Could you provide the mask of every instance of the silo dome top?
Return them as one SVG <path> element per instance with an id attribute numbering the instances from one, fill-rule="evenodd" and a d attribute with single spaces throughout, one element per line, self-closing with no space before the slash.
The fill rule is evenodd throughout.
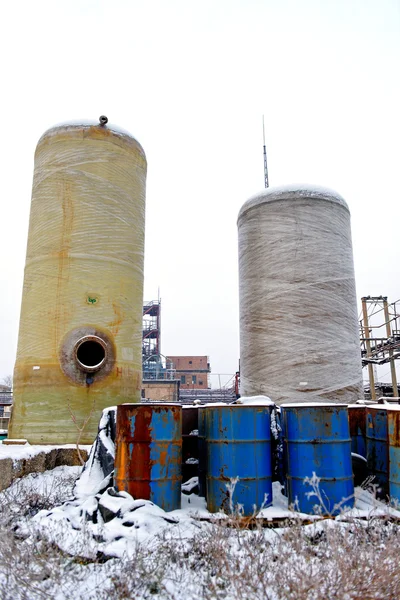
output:
<path id="1" fill-rule="evenodd" d="M 62 133 L 79 133 L 81 131 L 92 131 L 93 133 L 97 132 L 106 136 L 114 135 L 125 140 L 126 141 L 131 142 L 140 149 L 145 157 L 145 153 L 141 145 L 131 133 L 115 124 L 109 123 L 107 117 L 102 116 L 96 120 L 87 120 L 83 119 L 72 121 L 68 121 L 57 124 L 45 131 L 39 140 L 37 146 L 39 146 L 43 141 L 56 136 Z"/>
<path id="2" fill-rule="evenodd" d="M 290 185 L 271 187 L 264 190 L 254 195 L 247 200 L 239 211 L 238 220 L 249 210 L 262 204 L 283 200 L 294 201 L 304 199 L 313 199 L 331 202 L 339 205 L 350 212 L 347 204 L 343 197 L 333 190 L 329 188 L 305 184 L 290 184 Z"/>

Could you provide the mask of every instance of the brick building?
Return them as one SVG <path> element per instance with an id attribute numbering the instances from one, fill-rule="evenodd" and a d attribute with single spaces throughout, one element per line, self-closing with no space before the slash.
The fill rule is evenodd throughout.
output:
<path id="1" fill-rule="evenodd" d="M 176 378 L 180 380 L 180 386 L 181 390 L 188 389 L 207 389 L 210 387 L 209 374 L 211 370 L 208 356 L 168 356 L 167 360 L 173 363 L 176 373 Z"/>
<path id="2" fill-rule="evenodd" d="M 179 394 L 180 384 L 179 380 L 169 380 L 142 380 L 142 397 L 153 401 L 176 402 L 179 400 Z"/>

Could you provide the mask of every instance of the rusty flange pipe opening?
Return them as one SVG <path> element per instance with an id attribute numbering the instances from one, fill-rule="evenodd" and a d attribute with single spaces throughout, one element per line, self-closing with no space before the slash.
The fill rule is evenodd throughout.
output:
<path id="1" fill-rule="evenodd" d="M 78 340 L 75 345 L 74 351 L 76 363 L 79 369 L 87 373 L 92 373 L 100 370 L 105 364 L 107 357 L 107 347 L 105 342 L 98 336 L 85 336 Z"/>

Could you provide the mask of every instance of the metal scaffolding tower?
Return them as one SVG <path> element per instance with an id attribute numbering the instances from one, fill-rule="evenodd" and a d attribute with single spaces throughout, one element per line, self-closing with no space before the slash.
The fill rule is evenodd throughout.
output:
<path id="1" fill-rule="evenodd" d="M 142 360 L 143 362 L 150 357 L 156 355 L 160 355 L 161 351 L 161 299 L 143 303 L 143 325 L 142 348 Z"/>
<path id="2" fill-rule="evenodd" d="M 398 397 L 398 387 L 395 360 L 400 359 L 400 337 L 399 306 L 400 300 L 389 304 L 386 296 L 380 296 L 376 297 L 368 296 L 362 298 L 362 309 L 360 317 L 360 337 L 362 361 L 362 365 L 368 367 L 368 372 L 371 396 L 372 401 L 376 399 L 376 379 L 374 369 L 374 365 L 390 364 L 391 379 L 394 397 Z"/>

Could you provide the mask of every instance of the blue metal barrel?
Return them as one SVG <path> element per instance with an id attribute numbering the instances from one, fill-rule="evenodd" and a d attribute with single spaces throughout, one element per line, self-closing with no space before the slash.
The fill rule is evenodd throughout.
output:
<path id="1" fill-rule="evenodd" d="M 301 512 L 312 514 L 316 511 L 325 514 L 337 514 L 342 508 L 354 506 L 354 490 L 351 457 L 351 444 L 347 409 L 347 405 L 331 404 L 296 404 L 282 405 L 286 449 L 287 485 L 289 502 Z M 306 477 L 310 478 L 315 474 L 320 479 L 319 488 L 323 503 L 314 495 L 307 495 L 313 491 L 311 486 L 304 483 Z"/>
<path id="2" fill-rule="evenodd" d="M 170 511 L 180 508 L 181 500 L 182 424 L 182 410 L 180 405 L 158 403 L 122 404 L 117 407 L 115 472 L 114 483 L 119 491 L 124 490 L 131 494 L 134 498 L 150 500 L 165 510 Z"/>
<path id="3" fill-rule="evenodd" d="M 390 497 L 400 502 L 400 406 L 391 406 L 387 413 L 388 425 L 389 453 L 389 489 Z"/>
<path id="4" fill-rule="evenodd" d="M 366 406 L 364 405 L 353 404 L 348 406 L 348 410 L 351 444 L 351 448 L 352 452 L 360 455 L 365 458 L 367 457 L 366 450 Z"/>
<path id="5" fill-rule="evenodd" d="M 369 405 L 366 410 L 367 416 L 367 428 L 366 432 L 367 458 L 368 467 L 370 474 L 375 476 L 374 482 L 380 486 L 377 492 L 378 497 L 385 498 L 389 493 L 389 451 L 388 428 L 388 422 L 387 418 L 388 412 L 388 408 L 383 405 Z"/>
<path id="6" fill-rule="evenodd" d="M 206 406 L 199 406 L 198 411 L 198 450 L 199 456 L 198 471 L 199 491 L 199 495 L 205 498 L 207 497 L 206 484 L 207 462 L 207 454 L 206 431 L 205 426 Z"/>
<path id="7" fill-rule="evenodd" d="M 241 506 L 241 514 L 248 516 L 253 514 L 255 509 L 268 506 L 272 503 L 271 445 L 270 436 L 270 415 L 268 406 L 241 405 L 212 406 L 205 409 L 205 433 L 207 448 L 207 507 L 210 512 L 217 512 L 221 510 L 228 512 Z M 237 477 L 237 483 L 233 483 Z"/>

